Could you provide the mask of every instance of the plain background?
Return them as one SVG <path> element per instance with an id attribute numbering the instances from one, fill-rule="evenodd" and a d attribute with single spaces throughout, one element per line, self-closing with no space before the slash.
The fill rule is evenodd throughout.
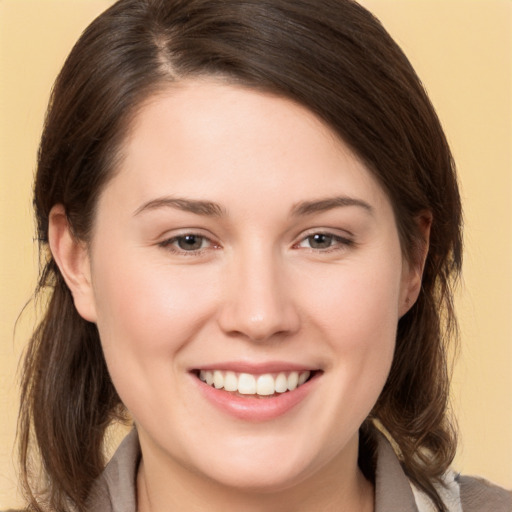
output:
<path id="1" fill-rule="evenodd" d="M 364 4 L 378 16 L 406 53 L 422 79 L 441 118 L 458 166 L 465 211 L 465 257 L 464 276 L 457 299 L 461 330 L 461 349 L 453 380 L 453 406 L 459 420 L 461 440 L 454 468 L 464 473 L 479 474 L 506 487 L 512 486 L 512 3 L 508 0 L 363 0 Z M 16 371 L 19 359 L 35 321 L 34 307 L 29 305 L 14 331 L 17 318 L 31 296 L 36 280 L 38 264 L 31 207 L 31 193 L 38 141 L 51 85 L 74 41 L 89 22 L 113 1 L 109 0 L 0 0 L 0 510 L 20 504 L 16 489 L 14 440 L 18 395 Z"/>

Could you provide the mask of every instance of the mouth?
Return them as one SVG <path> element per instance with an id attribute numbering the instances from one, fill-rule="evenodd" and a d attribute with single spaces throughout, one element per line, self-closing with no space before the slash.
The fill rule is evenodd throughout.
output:
<path id="1" fill-rule="evenodd" d="M 284 371 L 276 373 L 271 373 L 255 374 L 242 372 L 228 371 L 217 369 L 210 370 L 196 370 L 193 372 L 198 379 L 209 386 L 219 390 L 223 390 L 242 397 L 270 398 L 285 394 L 294 391 L 302 386 L 318 374 L 320 372 L 314 370 L 292 371 Z"/>
<path id="2" fill-rule="evenodd" d="M 323 370 L 304 367 L 292 364 L 275 362 L 262 364 L 251 364 L 240 362 L 232 362 L 216 366 L 212 365 L 201 368 L 191 369 L 190 374 L 198 385 L 198 389 L 203 397 L 218 410 L 239 420 L 251 422 L 262 422 L 276 419 L 298 409 L 300 403 L 308 403 L 307 398 L 318 385 Z"/>

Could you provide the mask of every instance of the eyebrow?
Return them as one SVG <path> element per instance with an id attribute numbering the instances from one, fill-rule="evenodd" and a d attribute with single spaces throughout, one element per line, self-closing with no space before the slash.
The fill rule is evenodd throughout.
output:
<path id="1" fill-rule="evenodd" d="M 296 204 L 292 209 L 292 216 L 303 216 L 326 211 L 336 208 L 354 206 L 362 208 L 372 215 L 374 214 L 374 208 L 368 203 L 360 199 L 346 196 L 337 196 L 311 201 L 306 201 Z"/>
<path id="2" fill-rule="evenodd" d="M 173 208 L 179 210 L 193 213 L 198 215 L 219 217 L 224 215 L 225 211 L 221 206 L 214 202 L 182 198 L 162 197 L 150 201 L 144 204 L 134 212 L 134 217 L 144 212 L 164 208 Z"/>
<path id="3" fill-rule="evenodd" d="M 134 213 L 134 217 L 144 212 L 164 208 L 172 208 L 192 213 L 199 215 L 219 217 L 223 216 L 227 213 L 224 208 L 218 204 L 210 201 L 188 199 L 182 198 L 163 197 L 149 201 L 141 206 Z M 344 196 L 339 196 L 335 197 L 327 198 L 311 201 L 306 201 L 300 202 L 293 206 L 291 213 L 292 216 L 305 216 L 330 210 L 336 208 L 354 206 L 359 207 L 364 209 L 373 215 L 374 211 L 373 207 L 368 203 L 360 199 Z"/>

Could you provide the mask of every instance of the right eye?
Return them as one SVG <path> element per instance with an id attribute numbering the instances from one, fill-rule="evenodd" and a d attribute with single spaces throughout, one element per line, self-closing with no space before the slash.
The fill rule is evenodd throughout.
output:
<path id="1" fill-rule="evenodd" d="M 185 253 L 194 254 L 202 252 L 203 250 L 216 247 L 214 243 L 206 237 L 195 233 L 186 233 L 165 240 L 159 243 L 160 246 L 169 250 L 175 253 Z"/>

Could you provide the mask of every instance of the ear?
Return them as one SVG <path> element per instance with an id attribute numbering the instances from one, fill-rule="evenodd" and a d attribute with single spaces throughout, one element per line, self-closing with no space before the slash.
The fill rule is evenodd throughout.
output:
<path id="1" fill-rule="evenodd" d="M 49 244 L 52 255 L 66 283 L 72 294 L 75 306 L 79 314 L 87 321 L 96 322 L 96 313 L 93 290 L 91 283 L 91 274 L 89 253 L 86 244 L 75 237 L 72 231 L 63 205 L 58 204 L 51 209 L 49 217 Z"/>
<path id="2" fill-rule="evenodd" d="M 399 313 L 401 318 L 414 304 L 420 293 L 424 268 L 429 248 L 430 232 L 433 218 L 431 211 L 424 211 L 416 218 L 418 237 L 409 257 L 404 262 L 403 268 L 401 298 L 400 297 Z"/>

